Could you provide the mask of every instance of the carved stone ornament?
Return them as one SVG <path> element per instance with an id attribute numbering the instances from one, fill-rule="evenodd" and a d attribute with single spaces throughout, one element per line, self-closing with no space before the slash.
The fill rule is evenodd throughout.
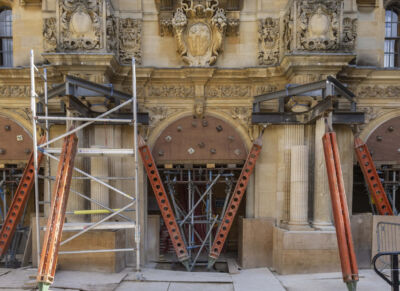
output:
<path id="1" fill-rule="evenodd" d="M 400 96 L 400 86 L 384 86 L 386 87 L 376 85 L 372 85 L 370 86 L 363 86 L 358 88 L 356 96 L 359 98 L 399 98 Z"/>
<path id="2" fill-rule="evenodd" d="M 195 95 L 195 91 L 194 86 L 188 85 L 153 85 L 148 88 L 148 96 L 151 97 L 157 97 L 178 98 L 187 98 L 192 97 Z"/>
<path id="3" fill-rule="evenodd" d="M 274 19 L 269 17 L 259 22 L 259 38 L 258 42 L 259 48 L 259 54 L 258 59 L 260 65 L 276 65 L 279 61 L 279 47 L 280 41 L 279 43 L 280 38 L 279 29 L 279 19 Z"/>
<path id="4" fill-rule="evenodd" d="M 128 18 L 119 20 L 119 52 L 120 62 L 123 64 L 127 64 L 131 63 L 132 56 L 133 58 L 134 56 L 137 63 L 141 64 L 141 38 L 142 24 L 141 20 Z"/>
<path id="5" fill-rule="evenodd" d="M 251 87 L 248 85 L 210 85 L 205 88 L 205 96 L 209 98 L 238 98 L 249 97 L 251 94 Z"/>
<path id="6" fill-rule="evenodd" d="M 176 10 L 172 23 L 174 33 L 178 47 L 178 52 L 184 62 L 190 66 L 210 66 L 215 64 L 218 56 L 222 51 L 222 45 L 226 30 L 227 22 L 224 9 L 218 7 L 218 1 L 208 0 L 197 2 L 199 1 L 181 0 L 181 7 Z"/>
<path id="7" fill-rule="evenodd" d="M 301 2 L 297 10 L 297 17 L 299 21 L 297 28 L 298 29 L 297 36 L 297 41 L 300 49 L 312 51 L 315 50 L 335 50 L 339 48 L 339 40 L 340 34 L 339 27 L 342 4 L 341 0 L 306 0 Z"/>
<path id="8" fill-rule="evenodd" d="M 358 20 L 347 17 L 343 19 L 343 31 L 341 44 L 344 49 L 347 49 L 352 50 L 355 48 L 357 35 L 357 26 Z"/>
<path id="9" fill-rule="evenodd" d="M 43 35 L 44 41 L 43 39 L 44 47 L 44 51 L 47 52 L 53 52 L 56 50 L 57 46 L 56 22 L 56 18 L 47 18 L 43 20 Z"/>
<path id="10" fill-rule="evenodd" d="M 78 50 L 76 49 L 89 50 L 98 49 L 102 48 L 103 39 L 102 38 L 102 23 L 103 5 L 101 5 L 103 1 L 99 0 L 59 0 L 59 10 L 60 16 L 59 20 L 60 30 L 59 48 L 63 50 Z"/>

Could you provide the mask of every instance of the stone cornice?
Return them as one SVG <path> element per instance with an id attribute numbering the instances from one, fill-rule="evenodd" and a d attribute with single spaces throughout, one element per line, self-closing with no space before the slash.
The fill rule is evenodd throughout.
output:
<path id="1" fill-rule="evenodd" d="M 355 82 L 388 83 L 394 83 L 398 84 L 400 80 L 400 69 L 388 69 L 373 67 L 368 67 L 348 66 L 341 71 L 338 75 L 338 77 L 349 82 Z"/>

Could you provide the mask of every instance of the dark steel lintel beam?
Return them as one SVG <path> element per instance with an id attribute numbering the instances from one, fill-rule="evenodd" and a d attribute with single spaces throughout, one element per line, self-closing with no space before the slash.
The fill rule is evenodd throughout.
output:
<path id="1" fill-rule="evenodd" d="M 305 120 L 300 120 L 299 115 L 295 115 L 288 113 L 279 113 L 273 112 L 275 113 L 252 113 L 252 123 L 255 124 L 304 124 L 310 122 L 305 122 Z M 334 112 L 332 118 L 333 124 L 344 124 L 348 125 L 355 124 L 363 124 L 365 121 L 365 117 L 363 112 Z"/>
<path id="2" fill-rule="evenodd" d="M 69 109 L 75 110 L 85 117 L 93 117 L 93 112 L 77 98 L 76 98 L 72 96 L 68 96 L 68 105 Z"/>

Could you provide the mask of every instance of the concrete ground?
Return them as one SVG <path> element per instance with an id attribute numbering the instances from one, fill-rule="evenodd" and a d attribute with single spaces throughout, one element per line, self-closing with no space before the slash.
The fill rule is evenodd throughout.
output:
<path id="1" fill-rule="evenodd" d="M 330 273 L 299 275 L 276 275 L 266 268 L 243 270 L 236 274 L 209 272 L 193 272 L 171 271 L 151 269 L 144 269 L 139 274 L 128 269 L 118 274 L 66 271 L 58 271 L 51 290 L 58 291 L 76 291 L 80 290 L 89 291 L 187 291 L 255 291 L 261 290 L 276 291 L 329 291 L 348 290 L 342 281 L 340 273 Z M 30 268 L 23 269 L 0 269 L 0 290 L 36 290 L 34 278 L 37 270 Z M 389 291 L 390 287 L 371 270 L 360 270 L 360 279 L 357 291 Z"/>

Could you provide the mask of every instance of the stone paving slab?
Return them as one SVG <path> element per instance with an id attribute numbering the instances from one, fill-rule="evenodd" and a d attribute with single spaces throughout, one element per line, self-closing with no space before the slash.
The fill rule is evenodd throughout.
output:
<path id="1" fill-rule="evenodd" d="M 0 290 L 15 289 L 13 290 L 18 289 L 29 290 L 33 288 L 25 285 L 27 282 L 31 281 L 30 276 L 35 276 L 37 273 L 37 269 L 29 269 L 21 268 L 19 269 L 7 269 L 11 272 L 7 272 L 0 276 L 0 285 L 2 289 Z"/>
<path id="2" fill-rule="evenodd" d="M 235 291 L 232 283 L 184 283 L 180 282 L 180 283 L 175 282 L 170 284 L 168 291 Z"/>
<path id="3" fill-rule="evenodd" d="M 320 290 L 328 291 L 347 290 L 346 286 L 343 282 L 341 273 L 322 273 L 318 274 L 291 275 L 277 276 L 277 277 L 288 291 L 307 291 L 311 290 L 315 291 Z M 389 285 L 384 281 L 372 270 L 360 270 L 359 275 L 360 275 L 360 279 L 357 285 L 357 291 L 390 291 L 391 289 Z"/>
<path id="4" fill-rule="evenodd" d="M 136 282 L 124 281 L 113 291 L 167 291 L 169 287 L 170 283 L 168 282 Z"/>
<path id="5" fill-rule="evenodd" d="M 210 282 L 229 283 L 233 282 L 231 275 L 227 273 L 211 272 L 195 272 L 177 271 L 173 271 L 154 269 L 142 269 L 141 273 L 143 281 L 150 281 L 173 282 Z M 136 281 L 136 273 L 131 271 L 124 280 L 127 281 Z"/>
<path id="6" fill-rule="evenodd" d="M 255 291 L 263 290 L 274 291 L 285 291 L 278 279 L 274 276 L 268 268 L 260 268 L 254 269 L 241 270 L 239 274 L 235 274 L 231 275 L 233 280 L 234 290 L 237 291 L 250 291 L 248 290 Z M 314 289 L 315 291 L 318 289 Z"/>

